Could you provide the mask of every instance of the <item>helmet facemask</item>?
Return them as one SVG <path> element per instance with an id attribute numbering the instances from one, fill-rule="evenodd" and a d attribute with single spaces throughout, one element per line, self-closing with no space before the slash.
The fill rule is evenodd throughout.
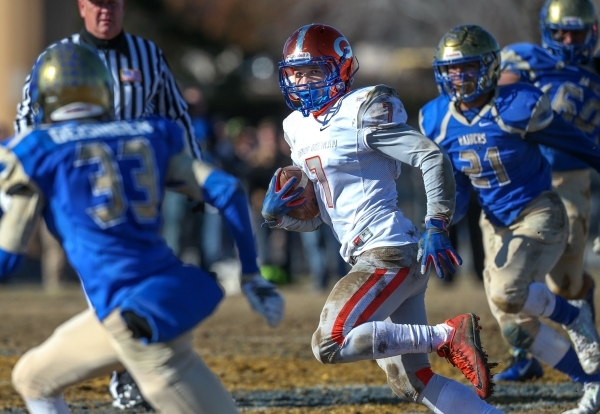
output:
<path id="1" fill-rule="evenodd" d="M 435 77 L 439 92 L 456 102 L 472 102 L 480 96 L 490 91 L 496 87 L 498 79 L 499 61 L 499 54 L 491 52 L 475 57 L 462 58 L 445 60 L 435 60 L 433 64 Z M 454 65 L 471 62 L 479 62 L 479 69 L 471 70 L 458 74 L 450 74 L 448 70 L 449 65 Z"/>
<path id="2" fill-rule="evenodd" d="M 303 52 L 295 56 L 289 56 L 279 64 L 280 86 L 287 103 L 289 107 L 295 110 L 300 110 L 305 117 L 311 112 L 318 111 L 333 101 L 346 92 L 348 85 L 342 80 L 340 72 L 343 65 L 346 60 L 345 53 L 339 63 L 331 56 L 316 57 L 311 58 L 309 52 Z M 317 67 L 325 74 L 325 78 L 320 81 L 298 84 L 296 84 L 294 77 L 297 68 L 303 67 L 311 65 Z"/>

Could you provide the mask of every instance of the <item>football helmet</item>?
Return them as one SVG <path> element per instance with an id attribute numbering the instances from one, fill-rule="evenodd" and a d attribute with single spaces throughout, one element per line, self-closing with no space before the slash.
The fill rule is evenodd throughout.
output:
<path id="1" fill-rule="evenodd" d="M 34 124 L 65 121 L 75 119 L 101 117 L 105 119 L 113 119 L 113 87 L 112 78 L 106 66 L 94 50 L 86 46 L 69 42 L 58 43 L 48 48 L 37 61 L 32 73 L 30 90 L 32 103 L 34 110 Z"/>
<path id="2" fill-rule="evenodd" d="M 433 62 L 434 74 L 440 93 L 457 102 L 471 102 L 481 95 L 490 91 L 496 87 L 500 74 L 500 47 L 494 37 L 480 26 L 472 25 L 461 25 L 453 28 L 444 35 L 437 46 Z M 448 65 L 461 64 L 470 62 L 479 62 L 479 69 L 475 71 L 464 72 L 451 76 L 448 71 Z"/>
<path id="3" fill-rule="evenodd" d="M 292 109 L 301 111 L 304 116 L 308 116 L 310 112 L 318 111 L 337 99 L 349 90 L 352 84 L 354 75 L 358 70 L 358 62 L 348 41 L 341 32 L 330 26 L 319 24 L 310 24 L 297 29 L 288 39 L 284 45 L 282 60 L 279 64 L 279 71 L 280 87 L 285 98 L 287 105 Z M 295 84 L 294 77 L 295 68 L 307 65 L 317 65 L 325 75 L 325 80 L 299 84 Z"/>
<path id="4" fill-rule="evenodd" d="M 598 40 L 598 21 L 594 4 L 589 0 L 547 0 L 542 7 L 540 15 L 540 22 L 542 37 L 542 44 L 549 52 L 557 57 L 562 61 L 571 65 L 587 63 L 592 56 Z M 585 40 L 579 44 L 563 44 L 561 39 L 557 39 L 557 30 L 569 31 L 574 30 L 586 30 Z"/>

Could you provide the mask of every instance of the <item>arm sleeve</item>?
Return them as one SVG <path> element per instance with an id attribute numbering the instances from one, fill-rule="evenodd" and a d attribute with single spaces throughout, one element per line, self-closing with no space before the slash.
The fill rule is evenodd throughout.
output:
<path id="1" fill-rule="evenodd" d="M 575 157 L 586 163 L 593 168 L 600 172 L 600 148 L 598 144 L 590 139 L 574 126 L 565 121 L 562 117 L 557 115 L 553 117 L 552 121 L 544 129 L 528 132 L 525 136 L 526 139 L 530 139 L 540 144 L 557 149 Z"/>
<path id="2" fill-rule="evenodd" d="M 257 252 L 255 240 L 250 217 L 248 200 L 240 183 L 236 178 L 220 170 L 215 170 L 208 176 L 203 189 L 203 193 L 206 201 L 218 209 L 222 214 L 226 225 L 229 231 L 236 243 L 242 267 L 242 274 L 246 274 L 255 273 L 259 271 L 257 263 Z"/>
<path id="3" fill-rule="evenodd" d="M 170 68 L 164 56 L 161 51 L 160 60 L 162 77 L 157 95 L 161 95 L 161 88 L 165 99 L 164 109 L 159 113 L 172 120 L 182 127 L 185 133 L 190 152 L 195 158 L 202 159 L 201 149 L 195 138 L 192 122 L 188 112 L 188 108 L 187 104 L 183 98 Z"/>
<path id="4" fill-rule="evenodd" d="M 454 213 L 456 188 L 451 161 L 445 151 L 434 142 L 413 128 L 405 124 L 401 124 L 393 127 L 367 130 L 366 141 L 368 146 L 386 156 L 421 169 L 427 198 L 427 218 L 438 217 L 450 222 Z"/>
<path id="5" fill-rule="evenodd" d="M 318 216 L 311 220 L 298 220 L 287 215 L 284 215 L 278 222 L 276 226 L 278 228 L 282 228 L 289 231 L 304 232 L 309 232 L 314 231 L 320 227 L 323 222 L 320 216 Z"/>

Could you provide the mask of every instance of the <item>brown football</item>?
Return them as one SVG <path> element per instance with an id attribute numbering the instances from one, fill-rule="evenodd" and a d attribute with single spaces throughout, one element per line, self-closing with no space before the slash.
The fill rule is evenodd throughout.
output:
<path id="1" fill-rule="evenodd" d="M 289 179 L 295 176 L 297 180 L 296 184 L 290 192 L 299 187 L 304 187 L 304 190 L 299 199 L 305 199 L 307 200 L 305 204 L 292 210 L 288 214 L 289 216 L 299 220 L 310 220 L 318 216 L 320 212 L 314 190 L 314 186 L 312 182 L 299 166 L 288 166 L 281 169 L 278 176 L 278 184 L 280 189 Z"/>

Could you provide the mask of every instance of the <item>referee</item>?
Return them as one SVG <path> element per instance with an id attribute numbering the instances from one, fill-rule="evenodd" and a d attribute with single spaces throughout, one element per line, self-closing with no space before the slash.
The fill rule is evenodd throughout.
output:
<path id="1" fill-rule="evenodd" d="M 127 33 L 123 29 L 123 20 L 125 12 L 125 0 L 78 0 L 78 7 L 85 26 L 81 31 L 60 41 L 87 45 L 97 50 L 112 74 L 114 85 L 114 113 L 117 120 L 132 119 L 154 114 L 166 116 L 181 126 L 186 133 L 189 151 L 197 158 L 201 158 L 200 148 L 195 139 L 192 125 L 187 106 L 177 86 L 172 73 L 161 50 L 152 41 Z M 43 281 L 46 288 L 57 289 L 61 275 L 66 267 L 66 259 L 60 245 L 48 231 L 42 222 L 39 233 L 41 248 L 41 258 Z M 113 373 L 110 389 L 114 400 L 113 405 L 121 409 L 136 406 L 147 406 L 131 376 L 126 372 Z M 23 101 L 18 105 L 14 128 L 16 133 L 25 130 L 34 123 L 34 110 L 30 96 L 31 74 L 26 78 L 23 90 Z"/>
<path id="2" fill-rule="evenodd" d="M 123 19 L 125 11 L 125 0 L 78 0 L 79 11 L 84 23 L 83 30 L 60 41 L 86 44 L 97 50 L 112 74 L 114 82 L 114 108 L 116 120 L 131 119 L 153 114 L 163 115 L 179 124 L 186 132 L 189 149 L 195 157 L 201 158 L 200 148 L 195 140 L 191 121 L 187 111 L 187 106 L 177 86 L 172 73 L 161 50 L 151 41 L 123 31 Z M 14 126 L 17 133 L 32 125 L 33 121 L 33 110 L 30 95 L 30 86 L 31 76 L 27 76 L 23 90 L 23 100 L 18 106 Z"/>

